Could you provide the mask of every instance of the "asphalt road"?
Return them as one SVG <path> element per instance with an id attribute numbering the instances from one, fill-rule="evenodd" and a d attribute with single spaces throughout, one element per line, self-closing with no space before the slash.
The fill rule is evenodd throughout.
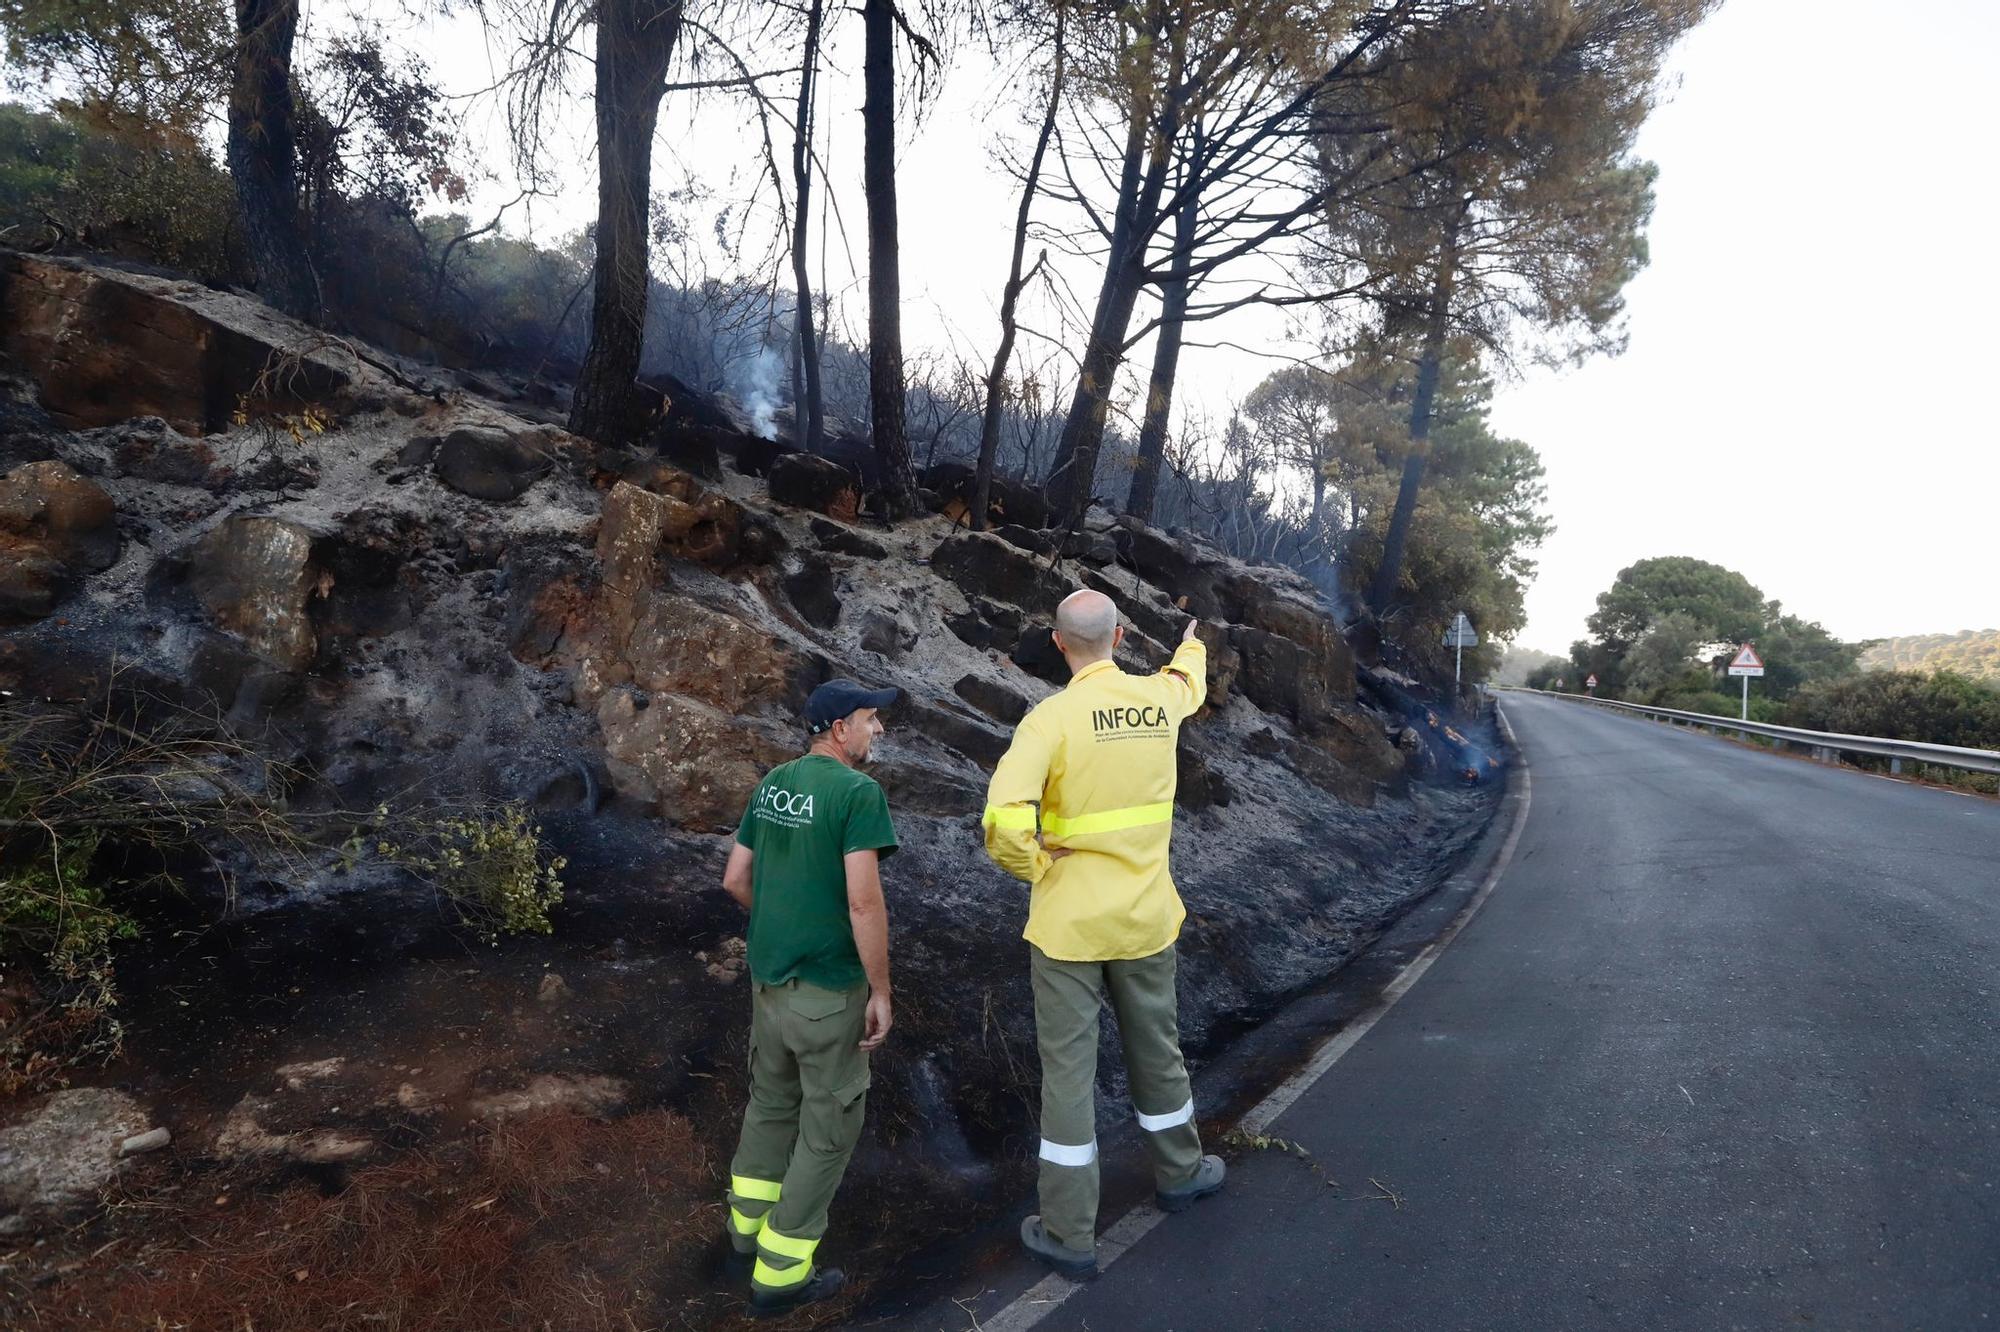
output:
<path id="1" fill-rule="evenodd" d="M 2000 1327 L 2000 804 L 1777 756 L 1561 701 L 1512 694 L 1504 704 L 1532 766 L 1532 799 L 1516 852 L 1483 907 L 1416 985 L 1271 1130 L 1310 1149 L 1330 1180 L 1277 1151 L 1239 1155 L 1226 1194 L 1166 1220 L 1037 1323 L 1044 1329 L 1697 1329 L 1970 1329 Z M 1011 1293 L 992 1287 L 961 1307 L 993 1320 Z"/>

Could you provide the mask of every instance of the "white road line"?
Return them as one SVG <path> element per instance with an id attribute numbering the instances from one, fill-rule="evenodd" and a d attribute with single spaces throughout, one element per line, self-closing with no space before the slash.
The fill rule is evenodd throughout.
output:
<path id="1" fill-rule="evenodd" d="M 1478 912 L 1510 864 L 1524 828 L 1531 798 L 1531 773 L 1505 714 L 1496 707 L 1498 722 L 1520 766 L 1520 797 L 1509 832 L 1495 861 L 1474 896 L 1463 906 L 1446 929 L 1383 988 L 1378 1003 L 1320 1046 L 1308 1063 L 1249 1111 L 1238 1123 L 1238 1130 L 1251 1134 L 1263 1133 L 1372 1029 L 1415 984 Z M 974 1325 L 986 1332 L 1028 1332 L 1080 1290 L 1080 1284 L 1052 1273 L 988 1319 Z M 1156 1206 L 1141 1203 L 1097 1238 L 1099 1271 L 1107 1269 L 1166 1217 Z"/>

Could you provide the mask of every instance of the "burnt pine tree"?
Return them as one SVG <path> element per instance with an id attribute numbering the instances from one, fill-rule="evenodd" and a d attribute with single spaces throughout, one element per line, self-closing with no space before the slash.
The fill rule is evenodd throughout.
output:
<path id="1" fill-rule="evenodd" d="M 1713 0 L 1526 0 L 1506 6 L 1470 5 L 1403 34 L 1375 77 L 1330 88 L 1319 109 L 1329 122 L 1376 121 L 1386 129 L 1368 140 L 1330 134 L 1320 143 L 1323 170 L 1343 176 L 1361 151 L 1387 170 L 1382 185 L 1344 199 L 1328 213 L 1327 249 L 1371 274 L 1383 333 L 1414 356 L 1417 372 L 1399 491 L 1367 601 L 1377 614 L 1388 613 L 1399 599 L 1403 560 L 1427 465 L 1432 408 L 1448 343 L 1468 336 L 1503 357 L 1525 352 L 1545 361 L 1573 361 L 1623 350 L 1623 287 L 1647 262 L 1643 230 L 1651 212 L 1654 167 L 1630 157 L 1634 137 L 1651 108 L 1668 48 L 1711 9 Z"/>
<path id="2" fill-rule="evenodd" d="M 806 451 L 818 451 L 823 435 L 824 425 L 820 346 L 814 330 L 814 307 L 808 267 L 808 247 L 811 192 L 813 116 L 823 17 L 823 0 L 808 0 L 793 143 L 794 213 L 792 222 L 791 257 L 796 296 L 793 329 L 795 365 L 794 426 L 795 441 Z"/>
<path id="3" fill-rule="evenodd" d="M 1376 5 L 1340 0 L 1155 0 L 1117 13 L 1117 42 L 1078 43 L 1093 58 L 1079 62 L 1079 83 L 1091 86 L 1104 110 L 1079 121 L 1075 138 L 1086 145 L 1081 165 L 1063 148 L 1067 198 L 1089 216 L 1103 245 L 1105 268 L 1050 483 L 1051 501 L 1073 518 L 1089 501 L 1117 374 L 1131 348 L 1167 321 L 1167 312 L 1133 333 L 1132 316 L 1144 289 L 1177 290 L 1175 323 L 1214 318 L 1249 304 L 1317 304 L 1350 291 L 1271 291 L 1267 285 L 1240 296 L 1195 305 L 1188 296 L 1223 265 L 1278 247 L 1314 225 L 1329 202 L 1368 173 L 1360 169 L 1316 175 L 1296 147 L 1328 89 L 1368 72 L 1373 53 L 1392 35 L 1432 10 L 1473 0 L 1394 0 Z M 1115 207 L 1100 210 L 1076 185 L 1077 179 L 1099 176 L 1117 181 Z M 1147 402 L 1170 395 L 1178 348 L 1163 361 L 1157 354 Z M 1179 231 L 1192 201 L 1211 201 L 1190 237 Z M 1096 130 L 1122 126 L 1122 151 L 1101 135 Z M 1177 233 L 1161 256 L 1153 241 L 1171 225 Z"/>
<path id="4" fill-rule="evenodd" d="M 905 424 L 905 380 L 901 340 L 899 246 L 895 162 L 895 81 L 894 38 L 899 18 L 894 0 L 864 0 L 864 184 L 868 213 L 869 282 L 869 366 L 872 443 L 881 473 L 881 484 L 891 518 L 905 518 L 916 512 L 915 484 Z M 925 59 L 929 44 L 917 40 L 919 59 Z"/>
<path id="5" fill-rule="evenodd" d="M 292 56 L 299 16 L 298 0 L 235 0 L 236 40 L 228 105 L 226 156 L 243 221 L 246 242 L 257 277 L 258 293 L 283 312 L 316 323 L 321 316 L 321 295 L 300 224 L 292 83 Z"/>
<path id="6" fill-rule="evenodd" d="M 595 98 L 599 171 L 592 307 L 589 340 L 573 398 L 568 428 L 574 432 L 604 442 L 627 442 L 648 428 L 654 408 L 637 386 L 649 285 L 649 217 L 652 142 L 669 66 L 683 26 L 682 0 L 600 0 L 596 7 Z"/>
<path id="7" fill-rule="evenodd" d="M 1168 432 L 1171 406 L 1188 305 L 1192 259 L 1199 222 L 1200 194 L 1185 190 L 1177 219 L 1167 277 L 1161 287 L 1162 308 L 1137 449 L 1134 472 L 1125 511 L 1145 522 L 1152 519 Z"/>
<path id="8" fill-rule="evenodd" d="M 1031 269 L 1023 271 L 1031 212 L 1063 96 L 1066 73 L 1065 42 L 1068 5 L 1056 4 L 1048 101 L 1024 178 L 1015 224 L 1009 274 L 1000 306 L 1001 338 L 986 379 L 984 408 L 969 521 L 975 530 L 986 530 L 990 505 L 992 477 L 998 448 L 1006 394 L 1006 374 L 1018 333 L 1017 313 L 1018 297 L 1046 261 L 1045 249 Z"/>

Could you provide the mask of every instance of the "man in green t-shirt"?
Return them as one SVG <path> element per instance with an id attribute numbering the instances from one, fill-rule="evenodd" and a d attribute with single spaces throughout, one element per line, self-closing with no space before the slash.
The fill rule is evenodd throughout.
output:
<path id="1" fill-rule="evenodd" d="M 868 1053 L 881 1045 L 892 1027 L 886 916 L 878 863 L 898 847 L 880 784 L 859 771 L 884 728 L 876 712 L 899 698 L 897 689 L 868 690 L 850 680 L 833 680 L 814 689 L 805 711 L 812 742 L 807 754 L 771 770 L 752 794 L 724 873 L 724 889 L 750 912 L 747 957 L 752 981 L 751 1090 L 728 1192 L 728 1234 L 735 1254 L 749 1262 L 753 1311 L 776 1314 L 834 1294 L 845 1281 L 839 1269 L 816 1267 L 812 1257 L 827 1227 L 827 1213 L 860 1133 L 869 1081 Z"/>

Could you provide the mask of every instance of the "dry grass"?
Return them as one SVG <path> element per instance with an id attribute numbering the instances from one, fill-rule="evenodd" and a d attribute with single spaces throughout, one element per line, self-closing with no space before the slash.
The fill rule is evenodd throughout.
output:
<path id="1" fill-rule="evenodd" d="M 136 1199 L 138 1234 L 33 1297 L 16 1327 L 207 1332 L 451 1332 L 474 1329 L 641 1329 L 681 1320 L 667 1311 L 698 1294 L 700 1256 L 715 1227 L 706 1153 L 686 1119 L 662 1110 L 606 1122 L 558 1115 L 485 1133 L 467 1143 L 358 1170 L 334 1191 L 301 1178 L 271 1192 L 178 1199 L 172 1208 Z"/>

